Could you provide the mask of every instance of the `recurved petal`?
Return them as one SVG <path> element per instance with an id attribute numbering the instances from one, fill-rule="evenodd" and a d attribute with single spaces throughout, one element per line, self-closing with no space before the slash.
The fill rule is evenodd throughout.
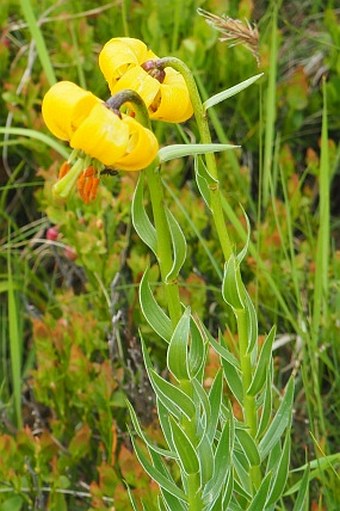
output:
<path id="1" fill-rule="evenodd" d="M 91 157 L 95 158 L 107 166 L 115 166 L 116 160 L 125 154 L 127 146 L 129 142 L 129 126 L 123 123 L 121 118 L 110 110 L 103 104 L 99 104 L 94 107 L 88 116 L 81 124 L 72 137 L 70 143 L 71 147 L 82 150 Z"/>
<path id="2" fill-rule="evenodd" d="M 116 82 L 127 70 L 132 65 L 137 65 L 147 60 L 148 50 L 146 45 L 140 40 L 132 38 L 123 38 L 113 38 L 105 44 L 99 55 L 99 66 L 104 76 L 108 83 L 110 88 L 113 87 Z"/>
<path id="3" fill-rule="evenodd" d="M 137 171 L 145 168 L 156 158 L 159 146 L 158 147 L 158 142 L 154 134 L 148 129 L 144 127 L 131 117 L 124 116 L 123 121 L 128 127 L 130 134 L 129 143 L 126 150 L 126 154 L 121 158 L 116 161 L 115 165 L 119 170 L 133 171 Z"/>
<path id="4" fill-rule="evenodd" d="M 73 83 L 68 81 L 62 81 L 53 85 L 44 96 L 42 104 L 42 113 L 44 121 L 48 128 L 54 135 L 62 140 L 69 140 L 74 132 L 86 117 L 95 105 L 102 101 L 91 93 L 85 90 Z"/>
<path id="5" fill-rule="evenodd" d="M 139 66 L 134 66 L 127 70 L 124 74 L 118 81 L 111 89 L 112 95 L 122 90 L 127 89 L 132 89 L 140 95 L 147 107 L 153 102 L 159 90 L 161 85 L 159 81 L 149 75 L 144 69 Z"/>
<path id="6" fill-rule="evenodd" d="M 165 77 L 164 81 L 160 86 L 160 90 L 154 101 L 150 106 L 149 110 L 151 119 L 155 119 L 170 122 L 184 122 L 192 116 L 193 110 L 188 90 L 183 76 L 172 68 L 165 68 Z"/>

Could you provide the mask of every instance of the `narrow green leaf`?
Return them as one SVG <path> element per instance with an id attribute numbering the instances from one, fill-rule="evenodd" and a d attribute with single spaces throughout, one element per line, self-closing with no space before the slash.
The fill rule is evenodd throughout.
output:
<path id="1" fill-rule="evenodd" d="M 214 503 L 209 506 L 208 511 L 224 511 L 224 508 L 222 508 L 222 500 L 223 496 L 222 493 L 222 489 L 220 489 L 220 492 L 217 498 Z"/>
<path id="2" fill-rule="evenodd" d="M 308 511 L 309 507 L 309 466 L 307 466 L 301 480 L 300 488 L 294 506 L 293 511 Z"/>
<path id="3" fill-rule="evenodd" d="M 248 432 L 244 429 L 236 428 L 236 437 L 241 445 L 242 449 L 247 457 L 251 466 L 255 466 L 260 465 L 261 461 L 258 449 L 254 440 Z"/>
<path id="4" fill-rule="evenodd" d="M 165 313 L 157 303 L 151 290 L 148 279 L 149 270 L 148 267 L 145 271 L 140 283 L 139 290 L 139 299 L 142 311 L 145 318 L 154 331 L 167 342 L 169 342 L 172 334 L 172 326 L 170 318 Z"/>
<path id="5" fill-rule="evenodd" d="M 252 353 L 255 348 L 257 349 L 258 337 L 258 322 L 257 313 L 254 305 L 247 291 L 244 286 L 244 294 L 246 313 L 247 324 L 248 340 L 247 353 Z"/>
<path id="6" fill-rule="evenodd" d="M 193 402 L 183 391 L 161 377 L 153 370 L 150 358 L 144 340 L 140 334 L 144 361 L 144 362 L 150 382 L 158 398 L 162 403 L 166 409 L 179 419 L 181 418 L 183 413 L 190 421 L 195 412 L 195 406 Z M 170 441 L 170 446 L 172 446 Z"/>
<path id="7" fill-rule="evenodd" d="M 316 459 L 312 460 L 306 464 L 292 470 L 292 472 L 304 471 L 308 466 L 312 469 L 324 470 L 328 468 L 330 468 L 334 470 L 333 465 L 337 465 L 340 464 L 340 452 L 337 452 L 337 453 L 320 457 Z"/>
<path id="8" fill-rule="evenodd" d="M 199 461 L 198 456 L 194 447 L 192 443 L 187 435 L 183 429 L 176 423 L 174 419 L 170 415 L 170 426 L 172 430 L 172 437 L 174 445 L 182 466 L 184 470 L 187 474 L 194 474 L 198 473 L 199 469 Z"/>
<path id="9" fill-rule="evenodd" d="M 132 511 L 139 511 L 137 505 L 137 503 L 133 495 L 129 486 L 126 481 L 124 481 L 125 487 L 126 487 L 130 502 L 132 506 Z"/>
<path id="10" fill-rule="evenodd" d="M 158 152 L 158 156 L 161 163 L 172 160 L 177 158 L 181 158 L 186 156 L 197 155 L 215 152 L 220 152 L 232 149 L 235 149 L 241 147 L 237 145 L 225 144 L 215 144 L 176 144 L 160 148 Z"/>
<path id="11" fill-rule="evenodd" d="M 264 397 L 260 421 L 257 432 L 257 439 L 261 438 L 266 430 L 271 418 L 272 412 L 272 395 L 273 373 L 273 360 L 271 360 L 269 370 L 266 376 L 266 381 L 264 393 Z"/>
<path id="12" fill-rule="evenodd" d="M 250 478 L 249 477 L 250 468 L 250 464 L 248 459 L 241 448 L 240 448 L 235 441 L 235 447 L 233 453 L 233 463 L 237 477 L 235 480 L 235 491 L 241 496 L 247 500 L 251 500 L 252 491 Z"/>
<path id="13" fill-rule="evenodd" d="M 144 182 L 144 174 L 141 172 L 136 186 L 132 201 L 131 215 L 132 217 L 132 223 L 138 235 L 142 240 L 152 251 L 157 257 L 157 236 L 155 228 L 151 222 L 147 213 L 144 206 L 143 196 Z"/>
<path id="14" fill-rule="evenodd" d="M 190 329 L 190 308 L 188 307 L 183 314 L 176 327 L 171 338 L 167 353 L 167 366 L 168 368 L 176 378 L 179 381 L 183 379 L 189 379 L 188 368 L 188 348 Z"/>
<path id="15" fill-rule="evenodd" d="M 204 164 L 201 157 L 195 157 L 194 162 L 195 177 L 197 186 L 202 197 L 208 209 L 211 209 L 211 194 L 210 189 L 208 183 L 209 182 L 204 175 L 206 171 Z"/>
<path id="16" fill-rule="evenodd" d="M 234 458 L 235 467 L 238 478 L 241 482 L 242 483 L 240 483 L 235 476 L 234 483 L 234 489 L 235 493 L 242 497 L 244 499 L 248 502 L 251 501 L 252 497 L 249 487 L 249 473 L 243 470 L 244 474 L 242 478 L 240 475 L 241 471 L 240 470 L 241 464 L 240 464 L 238 459 Z"/>
<path id="17" fill-rule="evenodd" d="M 166 213 L 170 232 L 172 241 L 173 253 L 173 265 L 170 271 L 165 278 L 165 282 L 170 282 L 177 279 L 179 273 L 185 261 L 187 252 L 187 246 L 185 237 L 183 232 L 180 226 L 170 210 L 167 210 Z"/>
<path id="18" fill-rule="evenodd" d="M 172 435 L 169 423 L 169 412 L 168 410 L 158 398 L 157 397 L 156 402 L 158 417 L 162 432 L 167 443 L 170 448 L 174 453 L 175 451 L 172 441 Z"/>
<path id="19" fill-rule="evenodd" d="M 196 174 L 202 178 L 205 182 L 207 187 L 208 192 L 208 196 L 210 199 L 210 192 L 209 185 L 215 185 L 219 182 L 218 181 L 215 177 L 211 175 L 202 157 L 201 156 L 197 156 L 194 160 L 194 169 Z"/>
<path id="20" fill-rule="evenodd" d="M 213 337 L 207 329 L 206 331 L 208 338 L 209 342 L 217 353 L 227 362 L 237 370 L 239 370 L 240 366 L 239 362 L 233 354 L 225 347 L 220 343 L 217 342 Z M 222 342 L 222 338 L 220 337 L 221 342 Z"/>
<path id="21" fill-rule="evenodd" d="M 308 463 L 304 465 L 292 470 L 291 473 L 301 471 L 305 471 L 307 468 L 312 469 L 314 468 L 314 470 L 310 470 L 309 475 L 309 481 L 315 478 L 321 478 L 323 474 L 322 473 L 324 470 L 331 469 L 339 480 L 339 477 L 336 465 L 339 465 L 340 461 L 340 453 L 335 454 L 326 456 L 315 459 Z M 287 496 L 297 492 L 300 488 L 302 483 L 302 479 L 300 479 L 284 493 L 284 496 Z"/>
<path id="22" fill-rule="evenodd" d="M 267 456 L 270 451 L 279 440 L 289 423 L 291 418 L 294 396 L 294 381 L 291 377 L 286 388 L 285 395 L 273 420 L 267 431 L 260 442 L 259 446 L 259 450 L 262 460 Z"/>
<path id="23" fill-rule="evenodd" d="M 176 387 L 171 383 L 165 380 L 153 370 L 150 370 L 149 372 L 153 388 L 158 397 L 162 402 L 177 418 L 179 417 L 178 412 L 182 413 L 189 419 L 191 419 L 195 413 L 195 406 L 192 400 L 180 389 Z"/>
<path id="24" fill-rule="evenodd" d="M 163 489 L 161 489 L 162 495 L 163 500 L 168 510 L 173 511 L 186 511 L 187 509 L 181 500 L 169 493 Z"/>
<path id="25" fill-rule="evenodd" d="M 171 494 L 183 501 L 186 502 L 187 498 L 183 491 L 179 488 L 170 480 L 163 474 L 152 465 L 147 459 L 140 448 L 137 444 L 131 435 L 131 441 L 138 460 L 142 466 L 145 472 L 157 483 L 164 489 Z"/>
<path id="26" fill-rule="evenodd" d="M 275 475 L 272 480 L 272 482 L 269 497 L 266 506 L 276 504 L 282 495 L 287 481 L 289 471 L 290 453 L 291 446 L 290 437 L 290 431 L 287 431 L 285 440 L 282 452 Z"/>
<path id="27" fill-rule="evenodd" d="M 250 222 L 247 214 L 242 205 L 240 205 L 240 206 L 242 210 L 246 225 L 246 236 L 242 250 L 236 255 L 236 258 L 239 265 L 242 263 L 248 252 L 249 244 L 250 244 L 251 230 Z"/>
<path id="28" fill-rule="evenodd" d="M 211 442 L 212 442 L 215 437 L 218 421 L 220 416 L 220 412 L 222 400 L 223 385 L 223 374 L 220 368 L 216 374 L 210 389 L 209 395 L 209 399 L 211 411 L 210 419 L 208 423 L 207 435 Z"/>
<path id="29" fill-rule="evenodd" d="M 233 365 L 229 363 L 226 359 L 222 358 L 222 363 L 224 376 L 230 390 L 241 406 L 243 402 L 243 388 L 241 379 L 238 372 Z"/>
<path id="30" fill-rule="evenodd" d="M 249 388 L 247 394 L 254 396 L 260 391 L 265 383 L 267 374 L 269 370 L 270 366 L 270 360 L 272 351 L 272 347 L 276 332 L 276 328 L 277 327 L 273 326 L 266 338 L 263 344 L 257 363 L 255 373 Z"/>
<path id="31" fill-rule="evenodd" d="M 248 87 L 264 75 L 264 73 L 260 73 L 249 78 L 231 87 L 212 96 L 205 101 L 203 105 L 206 110 L 227 99 L 237 94 L 241 91 Z"/>
<path id="32" fill-rule="evenodd" d="M 225 264 L 224 269 L 224 274 L 222 286 L 222 293 L 224 301 L 234 309 L 245 309 L 244 296 L 244 286 L 240 278 L 239 271 L 239 267 L 236 256 L 233 253 Z"/>
<path id="33" fill-rule="evenodd" d="M 259 489 L 258 490 L 250 505 L 247 509 L 247 511 L 254 511 L 265 510 L 265 505 L 267 498 L 269 489 L 270 481 L 271 483 L 272 474 L 270 471 L 265 477 L 262 482 Z"/>
<path id="34" fill-rule="evenodd" d="M 232 468 L 229 472 L 228 477 L 226 480 L 225 485 L 225 493 L 223 497 L 223 511 L 227 510 L 233 494 L 234 482 L 234 474 Z"/>
<path id="35" fill-rule="evenodd" d="M 199 403 L 202 405 L 202 415 L 201 413 L 203 430 L 204 431 L 203 435 L 205 435 L 207 431 L 208 424 L 210 423 L 211 417 L 211 408 L 209 399 L 203 385 L 196 379 L 192 379 L 192 383 L 194 390 L 194 398 L 197 403 L 196 396 L 198 399 L 198 404 L 195 406 L 197 407 Z"/>
<path id="36" fill-rule="evenodd" d="M 191 334 L 191 340 L 189 348 L 189 355 L 188 359 L 189 371 L 191 378 L 199 377 L 199 372 L 203 376 L 205 362 L 206 358 L 206 354 L 205 341 L 202 334 L 201 330 L 194 319 L 191 318 L 190 330 Z"/>
<path id="37" fill-rule="evenodd" d="M 206 484 L 213 478 L 215 469 L 214 464 L 214 456 L 211 443 L 206 435 L 204 434 L 197 448 L 199 458 L 200 468 L 200 478 L 202 488 Z"/>
<path id="38" fill-rule="evenodd" d="M 207 483 L 203 491 L 203 497 L 205 502 L 210 505 L 216 501 L 225 482 L 228 476 L 228 474 L 231 468 L 231 458 L 233 450 L 234 440 L 234 424 L 232 420 L 225 422 L 214 456 L 214 463 L 215 467 L 214 472 L 214 478 Z"/>
<path id="39" fill-rule="evenodd" d="M 130 415 L 133 426 L 138 436 L 142 439 L 149 449 L 157 453 L 162 456 L 169 458 L 173 458 L 176 459 L 177 457 L 176 453 L 159 447 L 149 440 L 143 431 L 140 425 L 136 414 L 134 409 L 129 401 L 126 401 L 127 405 Z"/>
<path id="40" fill-rule="evenodd" d="M 65 159 L 67 160 L 70 154 L 69 150 L 53 138 L 39 131 L 30 129 L 14 127 L 5 127 L 7 128 L 0 127 L 0 134 L 4 134 L 21 136 L 30 138 L 38 140 L 42 142 L 53 149 L 58 153 Z"/>

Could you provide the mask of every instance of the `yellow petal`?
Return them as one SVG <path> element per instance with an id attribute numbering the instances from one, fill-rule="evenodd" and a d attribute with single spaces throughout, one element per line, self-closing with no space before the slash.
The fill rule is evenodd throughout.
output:
<path id="1" fill-rule="evenodd" d="M 100 99 L 73 83 L 68 81 L 61 81 L 52 86 L 43 98 L 42 107 L 42 113 L 44 121 L 50 131 L 57 137 L 63 140 L 69 140 L 74 132 L 89 113 L 95 104 L 100 103 Z"/>
<path id="2" fill-rule="evenodd" d="M 129 128 L 130 138 L 126 154 L 121 158 L 116 161 L 115 165 L 119 170 L 134 171 L 144 169 L 156 158 L 159 146 L 155 136 L 151 131 L 144 127 L 131 117 L 124 116 L 123 121 Z"/>
<path id="3" fill-rule="evenodd" d="M 132 65 L 137 65 L 147 60 L 148 50 L 146 45 L 141 40 L 130 38 L 125 38 L 114 38 L 108 41 L 104 46 L 99 55 L 99 66 L 110 88 L 113 87 L 116 82 L 127 70 Z"/>
<path id="4" fill-rule="evenodd" d="M 125 154 L 129 139 L 129 127 L 114 113 L 103 104 L 99 104 L 92 109 L 89 115 L 81 124 L 72 137 L 70 143 L 71 147 L 82 150 L 88 155 L 98 160 L 108 166 L 115 166 L 116 160 Z"/>
<path id="5" fill-rule="evenodd" d="M 161 85 L 159 81 L 152 77 L 143 69 L 139 66 L 134 66 L 127 70 L 124 74 L 118 81 L 111 90 L 111 92 L 113 95 L 118 92 L 125 89 L 132 89 L 140 95 L 147 107 L 153 102 L 159 90 Z"/>
<path id="6" fill-rule="evenodd" d="M 153 119 L 161 120 L 169 122 L 184 122 L 192 116 L 193 110 L 188 90 L 183 76 L 172 68 L 165 68 L 166 73 L 164 81 L 160 86 L 160 90 L 158 95 L 155 99 L 154 103 L 149 106 L 150 117 Z"/>

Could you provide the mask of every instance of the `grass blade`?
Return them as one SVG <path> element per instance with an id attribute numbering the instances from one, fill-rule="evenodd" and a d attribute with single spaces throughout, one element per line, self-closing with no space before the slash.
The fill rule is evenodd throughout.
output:
<path id="1" fill-rule="evenodd" d="M 12 265 L 10 251 L 8 251 L 8 305 L 9 327 L 9 343 L 10 347 L 11 369 L 13 391 L 14 409 L 17 426 L 19 430 L 22 426 L 21 401 L 21 369 L 22 347 L 22 341 L 19 329 L 20 319 L 15 292 L 15 285 L 13 281 L 12 270 Z"/>
<path id="2" fill-rule="evenodd" d="M 36 20 L 30 0 L 21 0 L 20 2 L 21 8 L 31 34 L 32 39 L 34 40 L 39 58 L 43 69 L 50 85 L 53 85 L 57 81 L 49 56 L 40 28 Z"/>

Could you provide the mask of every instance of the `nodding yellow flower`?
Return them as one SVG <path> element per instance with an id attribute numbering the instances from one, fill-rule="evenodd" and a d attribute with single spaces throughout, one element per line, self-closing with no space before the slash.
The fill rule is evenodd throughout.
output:
<path id="1" fill-rule="evenodd" d="M 132 89 L 140 95 L 149 111 L 150 118 L 170 122 L 183 122 L 192 116 L 193 110 L 187 86 L 182 75 L 170 67 L 163 69 L 157 69 L 157 63 L 158 57 L 140 40 L 122 37 L 112 39 L 105 44 L 99 55 L 99 65 L 113 95 L 118 92 L 125 89 Z"/>
<path id="2" fill-rule="evenodd" d="M 105 103 L 91 93 L 70 82 L 63 81 L 52 86 L 46 94 L 42 103 L 42 112 L 44 120 L 47 126 L 54 135 L 63 140 L 67 140 L 74 150 L 69 161 L 63 164 L 59 176 L 59 180 L 54 187 L 55 195 L 65 198 L 76 185 L 78 192 L 85 202 L 95 199 L 100 172 L 107 166 L 118 170 L 137 171 L 145 168 L 156 158 L 158 150 L 158 142 L 153 133 L 131 117 L 118 111 L 110 109 Z"/>
<path id="3" fill-rule="evenodd" d="M 70 140 L 72 135 L 91 110 L 95 104 L 99 103 L 102 101 L 90 92 L 85 90 L 73 83 L 68 81 L 61 81 L 53 85 L 44 96 L 42 104 L 42 115 L 45 123 L 51 132 L 58 138 L 62 140 Z"/>
<path id="4" fill-rule="evenodd" d="M 155 159 L 158 149 L 158 143 L 153 133 L 134 119 L 126 115 L 122 114 L 118 115 L 103 104 L 95 106 L 73 135 L 70 141 L 71 147 L 82 150 L 88 155 L 98 160 L 108 167 L 114 167 L 123 170 L 136 171 L 146 167 Z"/>

